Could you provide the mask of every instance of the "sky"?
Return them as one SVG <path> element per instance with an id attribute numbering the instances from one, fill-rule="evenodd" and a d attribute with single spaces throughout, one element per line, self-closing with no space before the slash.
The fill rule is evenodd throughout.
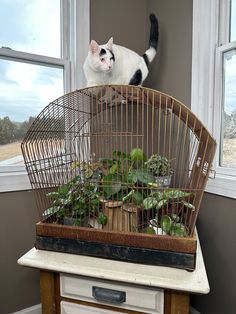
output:
<path id="1" fill-rule="evenodd" d="M 230 115 L 232 111 L 236 110 L 236 50 L 232 50 L 234 51 L 226 52 L 224 55 L 225 77 L 225 93 L 224 97 L 225 101 L 225 105 L 224 110 L 225 108 L 226 113 Z M 231 42 L 236 40 L 236 0 L 232 0 L 231 5 L 231 23 L 230 38 Z"/>
<path id="2" fill-rule="evenodd" d="M 60 57 L 60 0 L 0 0 L 0 47 L 7 47 L 21 51 L 45 55 L 53 57 Z M 0 59 L 0 117 L 9 116 L 12 121 L 22 122 L 28 119 L 29 116 L 37 116 L 40 111 L 50 102 L 63 95 L 63 69 L 31 64 Z"/>

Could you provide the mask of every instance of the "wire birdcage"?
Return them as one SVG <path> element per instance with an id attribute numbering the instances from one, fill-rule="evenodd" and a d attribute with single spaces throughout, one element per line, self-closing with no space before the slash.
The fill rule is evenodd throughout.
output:
<path id="1" fill-rule="evenodd" d="M 154 236 L 192 237 L 201 201 L 215 152 L 216 142 L 201 122 L 189 109 L 176 99 L 158 91 L 136 86 L 101 86 L 82 89 L 65 95 L 49 104 L 37 117 L 22 142 L 22 150 L 28 174 L 36 199 L 41 221 L 50 224 L 69 225 L 78 228 L 100 229 L 105 232 L 110 231 L 146 234 Z"/>

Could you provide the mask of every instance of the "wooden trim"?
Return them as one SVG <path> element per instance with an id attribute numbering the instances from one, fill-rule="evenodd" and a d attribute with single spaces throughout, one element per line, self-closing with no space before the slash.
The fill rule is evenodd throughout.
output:
<path id="1" fill-rule="evenodd" d="M 137 233 L 128 232 L 110 231 L 101 230 L 97 229 L 67 226 L 40 222 L 36 224 L 36 236 L 65 238 L 72 239 L 78 239 L 82 241 L 96 242 L 99 243 L 119 245 L 125 245 L 131 247 L 135 247 L 151 249 L 171 251 L 175 252 L 195 254 L 196 253 L 197 243 L 196 236 L 183 238 L 179 237 L 161 236 L 156 235 L 154 238 L 153 235 Z"/>

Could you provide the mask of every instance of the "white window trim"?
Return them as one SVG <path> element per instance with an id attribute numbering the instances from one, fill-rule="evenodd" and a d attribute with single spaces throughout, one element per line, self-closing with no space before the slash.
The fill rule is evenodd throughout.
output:
<path id="1" fill-rule="evenodd" d="M 62 0 L 64 25 L 62 32 L 63 49 L 63 59 L 59 60 L 56 58 L 41 56 L 12 50 L 4 48 L 0 48 L 0 55 L 7 58 L 12 57 L 16 58 L 20 61 L 26 62 L 27 61 L 33 63 L 41 59 L 43 64 L 48 64 L 58 66 L 63 66 L 67 70 L 63 72 L 66 74 L 65 81 L 66 82 L 65 89 L 66 93 L 85 86 L 85 79 L 82 68 L 82 65 L 86 56 L 90 38 L 90 0 Z M 0 168 L 0 192 L 5 192 L 25 190 L 30 190 L 31 187 L 28 176 L 23 166 L 19 167 L 4 167 Z"/>
<path id="2" fill-rule="evenodd" d="M 224 44 L 228 40 L 221 34 L 218 36 L 220 25 L 225 25 L 224 20 L 229 18 L 228 11 L 229 0 L 225 0 L 225 2 L 218 0 L 193 0 L 193 28 L 192 51 L 192 75 L 191 98 L 191 109 L 206 126 L 216 139 L 219 144 L 219 128 L 215 127 L 215 121 L 219 121 L 219 113 L 217 116 L 217 109 L 219 97 L 217 94 L 221 88 L 215 79 L 218 69 L 215 65 L 218 60 L 221 49 L 216 49 L 220 44 Z M 214 161 L 213 168 L 216 172 L 216 176 L 215 179 L 209 179 L 206 189 L 207 192 L 216 194 L 232 198 L 236 198 L 236 176 L 232 175 L 232 169 L 226 169 L 219 167 L 217 162 L 218 158 L 217 153 L 220 153 L 217 149 L 216 157 Z M 219 12 L 223 13 L 223 18 L 219 22 Z"/>

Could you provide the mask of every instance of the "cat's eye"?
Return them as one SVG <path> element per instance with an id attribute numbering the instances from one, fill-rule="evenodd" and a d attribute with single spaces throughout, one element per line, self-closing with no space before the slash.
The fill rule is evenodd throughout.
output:
<path id="1" fill-rule="evenodd" d="M 103 58 L 99 59 L 103 62 L 105 59 Z"/>

